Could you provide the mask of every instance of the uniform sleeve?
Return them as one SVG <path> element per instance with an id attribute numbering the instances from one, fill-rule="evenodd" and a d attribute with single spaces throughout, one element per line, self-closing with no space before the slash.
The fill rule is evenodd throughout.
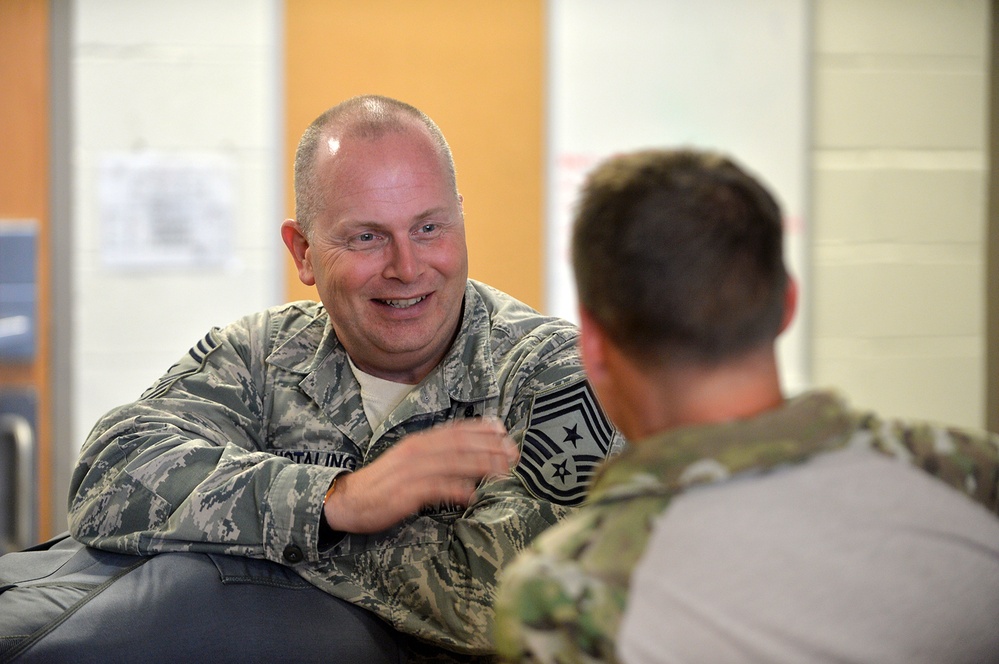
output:
<path id="1" fill-rule="evenodd" d="M 502 573 L 497 595 L 494 633 L 499 661 L 507 662 L 615 662 L 616 633 L 626 605 L 628 571 L 632 558 L 624 551 L 622 556 L 609 556 L 591 551 L 601 518 L 593 513 L 586 512 L 549 531 L 538 545 L 522 555 Z M 642 524 L 637 524 L 638 534 L 643 532 Z M 617 548 L 597 544 L 606 550 Z"/>
<path id="2" fill-rule="evenodd" d="M 363 562 L 352 561 L 363 576 L 365 570 L 378 570 L 385 588 L 393 595 L 394 624 L 402 631 L 461 652 L 480 654 L 492 653 L 493 608 L 497 575 L 538 535 L 570 514 L 586 493 L 590 479 L 608 452 L 624 444 L 619 435 L 612 429 L 590 393 L 573 343 L 561 343 L 534 363 L 534 369 L 518 377 L 505 424 L 522 448 L 521 463 L 513 473 L 481 485 L 467 511 L 440 533 L 445 540 L 427 556 L 413 548 L 391 553 L 399 558 L 389 558 L 370 552 Z"/>
<path id="3" fill-rule="evenodd" d="M 137 401 L 111 411 L 98 422 L 85 443 L 71 483 L 69 517 L 71 532 L 76 539 L 98 548 L 134 554 L 149 554 L 170 551 L 200 551 L 236 554 L 282 561 L 287 551 L 315 551 L 322 497 L 336 470 L 295 464 L 262 450 L 262 352 L 253 352 L 261 343 L 250 330 L 264 328 L 259 320 L 255 323 L 212 330 Z"/>
<path id="4" fill-rule="evenodd" d="M 895 421 L 877 426 L 877 434 L 873 442 L 875 448 L 892 455 L 907 459 L 912 463 L 978 502 L 995 514 L 999 515 L 999 435 L 983 431 L 941 427 L 927 423 L 908 424 Z"/>

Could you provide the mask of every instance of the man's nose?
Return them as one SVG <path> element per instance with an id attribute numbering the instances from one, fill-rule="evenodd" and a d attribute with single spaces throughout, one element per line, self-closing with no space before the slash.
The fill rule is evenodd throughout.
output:
<path id="1" fill-rule="evenodd" d="M 406 282 L 412 281 L 418 277 L 421 271 L 421 263 L 416 249 L 409 239 L 392 243 L 391 255 L 387 264 L 385 274 L 386 278 L 394 278 Z"/>

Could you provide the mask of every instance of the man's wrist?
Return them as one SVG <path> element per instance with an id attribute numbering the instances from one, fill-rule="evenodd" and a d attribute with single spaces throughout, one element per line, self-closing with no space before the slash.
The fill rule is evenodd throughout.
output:
<path id="1" fill-rule="evenodd" d="M 333 478 L 331 483 L 324 496 L 322 503 L 322 508 L 323 518 L 325 521 L 325 511 L 326 505 L 336 488 L 337 481 L 340 476 L 338 475 Z"/>
<path id="2" fill-rule="evenodd" d="M 343 537 L 343 533 L 339 533 L 333 530 L 329 523 L 326 513 L 326 509 L 327 503 L 335 491 L 339 474 L 332 481 L 324 496 L 321 507 L 319 528 L 318 533 L 318 548 L 321 550 L 329 547 L 338 542 Z"/>

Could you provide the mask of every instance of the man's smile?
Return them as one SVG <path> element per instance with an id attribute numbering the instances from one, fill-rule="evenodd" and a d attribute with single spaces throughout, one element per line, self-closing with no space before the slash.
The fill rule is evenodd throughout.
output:
<path id="1" fill-rule="evenodd" d="M 378 299 L 377 301 L 398 309 L 404 309 L 415 305 L 423 301 L 428 296 L 424 295 L 418 297 L 407 299 Z"/>

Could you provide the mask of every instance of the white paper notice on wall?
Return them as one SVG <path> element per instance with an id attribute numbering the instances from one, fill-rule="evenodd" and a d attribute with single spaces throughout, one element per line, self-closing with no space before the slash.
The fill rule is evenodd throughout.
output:
<path id="1" fill-rule="evenodd" d="M 235 203 L 234 185 L 235 165 L 229 156 L 212 153 L 162 153 L 146 151 L 138 153 L 108 153 L 101 159 L 99 170 L 99 196 L 101 227 L 101 258 L 104 265 L 111 269 L 158 270 L 223 267 L 231 260 L 234 251 L 233 226 Z"/>

